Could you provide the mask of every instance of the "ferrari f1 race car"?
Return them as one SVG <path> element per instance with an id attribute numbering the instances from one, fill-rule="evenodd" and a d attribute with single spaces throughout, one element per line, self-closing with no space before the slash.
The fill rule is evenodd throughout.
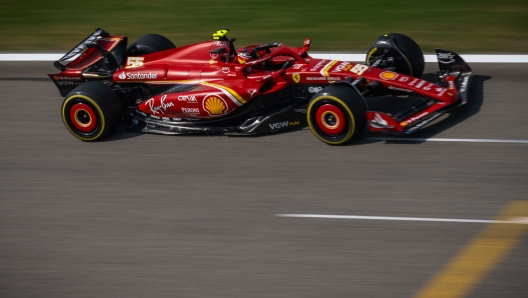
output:
<path id="1" fill-rule="evenodd" d="M 274 132 L 292 128 L 308 126 L 316 137 L 329 145 L 340 145 L 357 139 L 368 128 L 373 132 L 389 132 L 411 134 L 448 111 L 467 102 L 472 70 L 457 53 L 436 49 L 440 69 L 434 80 L 421 79 L 424 69 L 424 58 L 420 48 L 410 37 L 395 33 L 380 36 L 368 50 L 364 63 L 312 58 L 308 53 L 312 41 L 306 38 L 302 47 L 291 47 L 279 42 L 248 46 L 237 50 L 234 45 L 235 39 L 227 37 L 228 29 L 216 31 L 210 40 L 181 47 L 177 47 L 165 37 L 155 34 L 144 35 L 127 47 L 127 37 L 110 35 L 102 29 L 98 29 L 53 65 L 61 72 L 49 75 L 65 98 L 62 104 L 61 115 L 66 128 L 76 137 L 84 141 L 97 141 L 108 135 L 122 121 L 126 121 L 129 130 L 162 134 L 182 134 L 199 133 L 233 135 L 250 135 Z"/>

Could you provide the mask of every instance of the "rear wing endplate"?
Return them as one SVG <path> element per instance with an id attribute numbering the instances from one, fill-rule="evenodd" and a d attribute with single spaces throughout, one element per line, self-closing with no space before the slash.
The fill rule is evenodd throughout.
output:
<path id="1" fill-rule="evenodd" d="M 95 32 L 91 34 L 80 43 L 76 46 L 60 59 L 54 62 L 54 66 L 61 71 L 63 71 L 67 68 L 60 62 L 70 59 L 86 50 L 89 46 L 94 44 L 96 40 L 101 37 L 105 37 L 110 34 L 100 28 L 97 28 Z"/>

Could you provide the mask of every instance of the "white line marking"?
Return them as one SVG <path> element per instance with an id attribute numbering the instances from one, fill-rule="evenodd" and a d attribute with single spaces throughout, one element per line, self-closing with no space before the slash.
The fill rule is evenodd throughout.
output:
<path id="1" fill-rule="evenodd" d="M 483 54 L 479 55 L 467 54 L 460 55 L 467 63 L 528 63 L 528 55 L 491 55 Z M 39 53 L 28 54 L 12 53 L 0 54 L 0 61 L 56 61 L 65 55 L 58 53 L 57 54 L 49 53 L 51 54 Z M 329 53 L 311 53 L 310 55 L 315 58 L 345 61 L 365 61 L 366 54 Z M 429 54 L 424 56 L 425 62 L 437 62 L 437 56 Z"/>
<path id="2" fill-rule="evenodd" d="M 64 54 L 0 54 L 0 61 L 56 61 L 60 59 L 60 58 L 64 56 Z"/>
<path id="3" fill-rule="evenodd" d="M 480 55 L 466 54 L 459 55 L 468 63 L 528 63 L 528 55 L 492 55 L 484 54 Z M 366 54 L 356 54 L 334 53 L 310 53 L 311 57 L 322 59 L 328 59 L 344 61 L 365 61 Z M 424 56 L 425 62 L 432 62 L 437 63 L 437 56 L 429 54 Z"/>
<path id="4" fill-rule="evenodd" d="M 372 220 L 378 220 L 401 221 L 414 221 L 437 222 L 442 222 L 465 223 L 497 223 L 520 224 L 528 224 L 528 218 L 523 217 L 521 218 L 513 218 L 509 220 L 490 220 L 468 219 L 433 218 L 405 217 L 369 216 L 343 215 L 335 215 L 313 214 L 276 214 L 276 216 L 281 217 L 308 218 L 316 218 L 339 219 L 349 219 Z"/>
<path id="5" fill-rule="evenodd" d="M 466 139 L 444 138 L 409 138 L 401 137 L 403 138 L 389 137 L 370 137 L 366 140 L 379 141 L 385 141 L 418 142 L 456 142 L 479 143 L 501 143 L 524 144 L 528 144 L 528 140 L 512 140 L 490 139 Z"/>

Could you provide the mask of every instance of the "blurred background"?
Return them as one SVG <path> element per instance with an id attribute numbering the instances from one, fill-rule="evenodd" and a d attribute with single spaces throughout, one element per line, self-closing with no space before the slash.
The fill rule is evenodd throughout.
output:
<path id="1" fill-rule="evenodd" d="M 364 52 L 379 35 L 391 32 L 405 33 L 415 39 L 425 52 L 432 52 L 438 45 L 460 53 L 524 53 L 528 51 L 528 4 L 526 0 L 465 0 L 422 1 L 418 0 L 384 1 L 326 1 L 316 0 L 294 1 L 273 0 L 265 1 L 209 0 L 196 1 L 184 0 L 175 1 L 165 0 L 142 1 L 138 0 L 118 1 L 95 0 L 89 1 L 47 1 L 27 0 L 23 1 L 1 0 L 0 5 L 0 51 L 41 51 L 68 50 L 96 28 L 101 27 L 112 34 L 129 36 L 129 43 L 145 33 L 156 33 L 166 36 L 174 42 L 177 46 L 207 40 L 214 31 L 223 28 L 231 29 L 230 37 L 236 37 L 238 46 L 279 41 L 293 45 L 300 45 L 305 37 L 311 37 L 314 51 L 341 51 Z"/>

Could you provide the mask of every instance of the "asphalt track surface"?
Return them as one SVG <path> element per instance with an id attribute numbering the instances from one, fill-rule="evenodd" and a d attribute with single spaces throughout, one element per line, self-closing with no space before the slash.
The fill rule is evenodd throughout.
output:
<path id="1" fill-rule="evenodd" d="M 511 202 L 528 200 L 528 145 L 500 143 L 420 142 L 374 141 L 366 139 L 349 146 L 331 147 L 316 139 L 308 129 L 258 137 L 192 136 L 163 136 L 127 132 L 123 126 L 104 142 L 84 143 L 69 134 L 60 119 L 61 96 L 44 74 L 55 71 L 49 62 L 1 62 L 0 70 L 0 297 L 412 297 L 447 263 L 487 226 L 481 223 L 364 220 L 276 217 L 282 213 L 467 219 L 493 219 Z M 442 121 L 418 133 L 414 137 L 528 140 L 528 65 L 474 64 L 475 82 L 471 89 L 471 102 Z M 528 238 L 525 234 L 505 257 L 480 279 L 466 297 L 528 297 Z M 428 63 L 427 72 L 433 71 L 436 65 Z"/>

